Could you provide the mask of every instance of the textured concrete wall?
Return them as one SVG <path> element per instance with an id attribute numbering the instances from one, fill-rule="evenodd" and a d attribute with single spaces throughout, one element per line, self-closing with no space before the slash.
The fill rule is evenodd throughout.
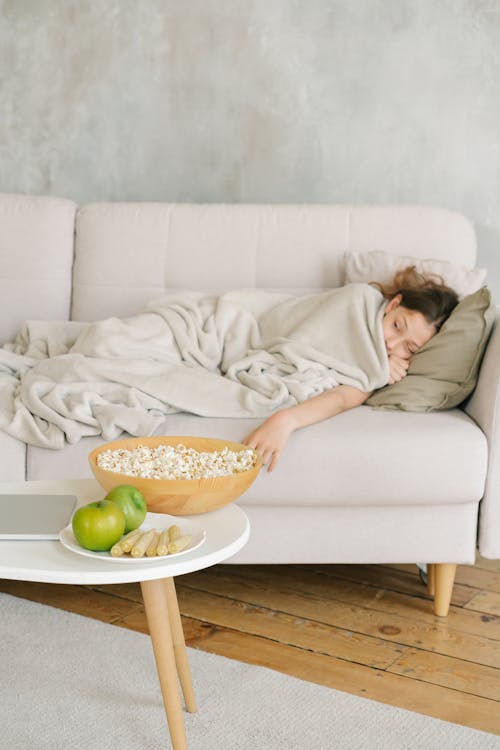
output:
<path id="1" fill-rule="evenodd" d="M 56 194 L 82 202 L 97 200 L 157 200 L 291 202 L 424 202 L 462 211 L 475 222 L 480 242 L 480 263 L 490 268 L 490 283 L 500 301 L 500 0 L 172 0 L 0 0 L 0 190 Z"/>

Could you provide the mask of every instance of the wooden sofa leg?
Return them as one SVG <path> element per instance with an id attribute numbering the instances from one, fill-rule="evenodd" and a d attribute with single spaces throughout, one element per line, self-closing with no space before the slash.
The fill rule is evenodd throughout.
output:
<path id="1" fill-rule="evenodd" d="M 426 567 L 427 567 L 427 592 L 429 596 L 435 596 L 435 564 L 428 563 Z"/>
<path id="2" fill-rule="evenodd" d="M 456 564 L 449 564 L 439 563 L 433 565 L 434 569 L 434 583 L 435 587 L 434 612 L 437 616 L 446 617 L 448 613 L 451 599 L 456 571 Z"/>

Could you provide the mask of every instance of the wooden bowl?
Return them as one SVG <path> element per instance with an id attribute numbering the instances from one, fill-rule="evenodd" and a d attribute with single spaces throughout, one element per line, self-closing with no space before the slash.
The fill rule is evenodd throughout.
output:
<path id="1" fill-rule="evenodd" d="M 154 448 L 160 445 L 177 445 L 181 443 L 187 447 L 200 451 L 215 451 L 226 447 L 233 451 L 248 450 L 248 447 L 242 444 L 214 438 L 179 436 L 156 436 L 152 437 L 135 437 L 106 443 L 93 450 L 89 455 L 90 467 L 97 481 L 107 492 L 118 485 L 129 484 L 143 492 L 149 512 L 166 513 L 174 515 L 187 515 L 212 511 L 233 501 L 245 492 L 257 477 L 262 465 L 260 457 L 252 469 L 231 475 L 204 479 L 184 480 L 153 479 L 132 476 L 109 471 L 97 466 L 97 456 L 104 451 L 123 449 L 128 450 L 143 446 Z"/>

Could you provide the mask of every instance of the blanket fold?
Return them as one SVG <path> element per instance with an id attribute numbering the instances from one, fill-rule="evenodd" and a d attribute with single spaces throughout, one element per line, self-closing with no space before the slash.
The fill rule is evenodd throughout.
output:
<path id="1" fill-rule="evenodd" d="M 90 435 L 101 435 L 106 440 L 116 439 L 124 431 L 136 436 L 153 434 L 169 414 L 181 411 L 211 417 L 267 417 L 277 409 L 292 406 L 339 384 L 351 385 L 367 392 L 386 385 L 390 372 L 381 324 L 386 302 L 378 290 L 366 284 L 351 284 L 338 289 L 302 296 L 258 290 L 241 290 L 217 296 L 191 291 L 180 291 L 149 303 L 144 310 L 129 318 L 111 318 L 94 323 L 28 321 L 14 341 L 0 349 L 0 429 L 29 444 L 56 449 Z"/>

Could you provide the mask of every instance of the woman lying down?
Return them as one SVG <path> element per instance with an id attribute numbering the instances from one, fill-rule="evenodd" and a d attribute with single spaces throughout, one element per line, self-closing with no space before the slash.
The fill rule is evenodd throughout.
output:
<path id="1" fill-rule="evenodd" d="M 458 303 L 458 295 L 438 279 L 421 276 L 412 265 L 397 274 L 389 285 L 374 284 L 387 300 L 382 319 L 382 328 L 389 364 L 389 384 L 393 384 L 403 379 L 407 373 L 411 357 L 437 333 Z M 276 412 L 246 438 L 242 442 L 255 450 L 262 458 L 264 466 L 268 464 L 268 472 L 273 470 L 289 437 L 295 430 L 319 422 L 364 403 L 372 394 L 348 385 L 339 385 L 299 404 Z"/>
<path id="2" fill-rule="evenodd" d="M 148 435 L 158 431 L 170 414 L 181 412 L 216 418 L 259 418 L 267 420 L 245 440 L 273 470 L 289 435 L 296 429 L 320 421 L 363 403 L 373 391 L 404 378 L 411 356 L 434 335 L 457 303 L 457 296 L 439 281 L 423 278 L 411 268 L 401 272 L 387 288 L 360 283 L 300 296 L 255 289 L 234 291 L 219 295 L 181 290 L 149 303 L 145 309 L 128 318 L 111 318 L 93 323 L 28 321 L 14 342 L 0 349 L 0 427 L 22 441 L 55 450 L 89 435 L 101 435 L 106 440 L 115 440 L 124 431 L 134 435 Z"/>

